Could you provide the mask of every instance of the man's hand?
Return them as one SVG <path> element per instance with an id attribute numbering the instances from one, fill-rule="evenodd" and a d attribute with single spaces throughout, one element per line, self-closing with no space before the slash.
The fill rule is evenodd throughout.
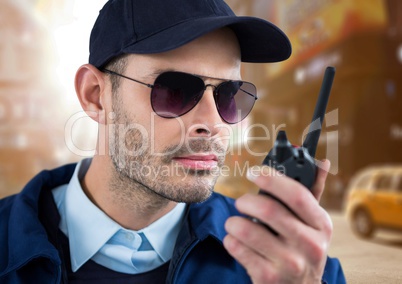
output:
<path id="1" fill-rule="evenodd" d="M 330 165 L 329 161 L 325 161 L 319 169 L 316 181 L 312 190 L 313 194 L 298 182 L 283 175 L 265 166 L 261 169 L 260 174 L 249 178 L 264 191 L 276 197 L 285 203 L 291 211 L 274 199 L 260 194 L 247 194 L 239 198 L 236 202 L 237 209 L 245 215 L 256 218 L 276 231 L 279 235 L 275 237 L 267 228 L 244 217 L 232 217 L 227 220 L 225 228 L 228 233 L 224 240 L 224 245 L 228 252 L 244 266 L 254 283 L 320 283 L 326 261 L 327 252 L 332 233 L 332 223 L 328 214 L 319 204 L 319 200 L 322 194 Z"/>

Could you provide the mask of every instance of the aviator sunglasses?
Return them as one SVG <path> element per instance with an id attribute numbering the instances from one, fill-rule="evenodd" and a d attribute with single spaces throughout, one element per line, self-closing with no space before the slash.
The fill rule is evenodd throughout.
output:
<path id="1" fill-rule="evenodd" d="M 257 98 L 256 92 L 256 88 L 252 83 L 238 80 L 236 81 L 225 81 L 217 85 L 206 84 L 201 77 L 187 73 L 172 71 L 164 72 L 157 76 L 153 85 L 145 83 L 107 69 L 103 69 L 102 71 L 109 74 L 118 76 L 141 84 L 151 88 L 151 105 L 154 112 L 159 116 L 165 118 L 175 118 L 184 115 L 193 109 L 201 99 L 207 87 L 209 86 L 213 87 L 213 93 L 216 107 L 220 116 L 226 123 L 231 124 L 237 123 L 243 120 L 251 111 Z"/>

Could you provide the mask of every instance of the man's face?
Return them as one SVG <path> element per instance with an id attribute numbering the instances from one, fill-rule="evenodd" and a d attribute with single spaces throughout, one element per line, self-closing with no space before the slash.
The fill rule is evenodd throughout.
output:
<path id="1" fill-rule="evenodd" d="M 119 89 L 112 96 L 112 108 L 108 118 L 109 136 L 109 149 L 114 167 L 123 179 L 138 183 L 146 188 L 170 200 L 177 202 L 201 202 L 208 198 L 219 175 L 228 146 L 230 130 L 229 126 L 223 122 L 217 111 L 213 96 L 213 87 L 208 87 L 199 103 L 188 113 L 177 118 L 169 119 L 160 117 L 153 112 L 150 100 L 151 89 L 138 83 L 121 78 Z M 130 55 L 124 75 L 152 85 L 158 74 L 168 71 L 179 71 L 206 77 L 205 84 L 217 85 L 223 81 L 209 78 L 221 78 L 229 80 L 240 80 L 240 51 L 236 37 L 230 30 L 226 29 L 213 32 L 172 51 L 150 55 Z"/>

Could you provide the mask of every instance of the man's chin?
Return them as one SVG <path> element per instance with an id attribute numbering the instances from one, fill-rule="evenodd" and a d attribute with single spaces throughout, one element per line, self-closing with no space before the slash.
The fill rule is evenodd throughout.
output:
<path id="1" fill-rule="evenodd" d="M 177 189 L 174 193 L 170 192 L 163 193 L 159 194 L 172 201 L 182 203 L 192 204 L 193 203 L 200 203 L 204 202 L 210 198 L 213 192 L 213 186 L 209 187 L 202 187 L 192 186 L 187 183 L 186 185 L 177 185 L 176 189 Z M 181 190 L 178 189 L 180 188 Z"/>
<path id="2" fill-rule="evenodd" d="M 183 198 L 178 201 L 177 202 L 189 204 L 193 204 L 202 203 L 208 200 L 211 196 L 213 192 L 214 191 L 210 191 L 206 194 L 202 195 L 194 196 L 187 198 Z"/>

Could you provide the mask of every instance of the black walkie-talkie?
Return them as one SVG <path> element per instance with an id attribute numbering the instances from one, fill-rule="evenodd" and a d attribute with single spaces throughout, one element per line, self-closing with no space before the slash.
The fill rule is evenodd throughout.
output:
<path id="1" fill-rule="evenodd" d="M 309 131 L 303 144 L 301 147 L 296 147 L 291 145 L 287 138 L 285 131 L 279 131 L 278 135 L 273 147 L 264 160 L 262 165 L 268 165 L 282 172 L 286 175 L 298 181 L 306 187 L 311 190 L 316 177 L 317 168 L 314 159 L 324 117 L 335 73 L 335 67 L 327 67 L 324 76 L 323 81 L 315 109 L 312 121 L 310 125 Z"/>
<path id="2" fill-rule="evenodd" d="M 307 188 L 311 190 L 316 178 L 317 168 L 314 159 L 318 142 L 320 136 L 322 124 L 325 114 L 327 105 L 329 98 L 331 89 L 335 74 L 335 67 L 327 67 L 324 76 L 321 88 L 316 105 L 312 121 L 309 128 L 309 131 L 303 144 L 301 147 L 293 146 L 288 140 L 285 131 L 279 131 L 278 135 L 273 147 L 263 161 L 262 165 L 267 165 L 274 168 L 287 176 L 296 180 L 302 184 Z M 259 194 L 268 195 L 287 207 L 282 201 L 260 189 Z M 276 234 L 272 229 L 267 226 L 269 230 Z M 252 218 L 253 221 L 260 222 L 254 218 Z"/>

